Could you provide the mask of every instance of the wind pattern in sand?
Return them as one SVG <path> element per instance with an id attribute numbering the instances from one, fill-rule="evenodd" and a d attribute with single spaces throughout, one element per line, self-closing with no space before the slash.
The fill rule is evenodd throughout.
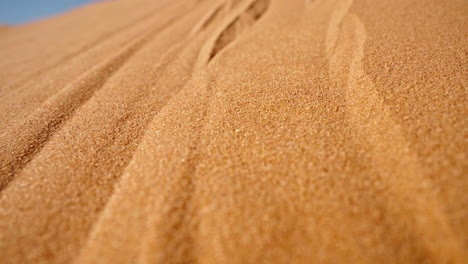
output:
<path id="1" fill-rule="evenodd" d="M 203 263 L 251 264 L 272 263 L 468 263 L 468 189 L 466 85 L 468 81 L 467 64 L 467 6 L 464 0 L 441 1 L 435 0 L 118 0 L 99 2 L 50 19 L 16 27 L 0 27 L 0 263 L 155 263 L 162 264 Z"/>

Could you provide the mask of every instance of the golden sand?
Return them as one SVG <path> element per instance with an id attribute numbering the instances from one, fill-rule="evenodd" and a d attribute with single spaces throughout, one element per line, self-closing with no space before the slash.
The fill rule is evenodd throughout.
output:
<path id="1" fill-rule="evenodd" d="M 468 263 L 468 187 L 466 86 L 468 82 L 468 7 L 465 0 L 176 0 L 118 0 L 93 4 L 53 18 L 19 27 L 0 27 L 0 263 L 175 263 L 253 263 Z"/>

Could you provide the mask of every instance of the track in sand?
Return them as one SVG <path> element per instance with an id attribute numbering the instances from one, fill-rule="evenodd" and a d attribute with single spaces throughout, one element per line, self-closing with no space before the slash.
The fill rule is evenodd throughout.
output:
<path id="1" fill-rule="evenodd" d="M 18 27 L 0 28 L 0 216 L 0 257 L 2 263 L 387 263 L 466 263 L 468 259 L 468 178 L 466 156 L 466 114 L 467 52 L 466 1 L 412 0 L 179 0 L 175 1 L 119 0 L 93 4 L 61 16 Z"/>

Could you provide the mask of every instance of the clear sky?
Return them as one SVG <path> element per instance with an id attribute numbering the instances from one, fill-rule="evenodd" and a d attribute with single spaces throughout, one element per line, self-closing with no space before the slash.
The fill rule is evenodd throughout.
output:
<path id="1" fill-rule="evenodd" d="M 20 24 L 36 20 L 53 15 L 55 15 L 87 3 L 97 1 L 95 0 L 0 0 L 0 24 Z"/>

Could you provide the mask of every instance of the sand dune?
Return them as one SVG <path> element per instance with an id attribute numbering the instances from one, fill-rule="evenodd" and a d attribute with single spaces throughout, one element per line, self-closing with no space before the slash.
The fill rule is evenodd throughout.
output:
<path id="1" fill-rule="evenodd" d="M 19 27 L 0 28 L 0 240 L 1 263 L 423 263 L 468 263 L 468 177 L 466 153 L 467 16 L 467 1 L 367 0 L 118 0 L 92 4 L 63 15 Z"/>

